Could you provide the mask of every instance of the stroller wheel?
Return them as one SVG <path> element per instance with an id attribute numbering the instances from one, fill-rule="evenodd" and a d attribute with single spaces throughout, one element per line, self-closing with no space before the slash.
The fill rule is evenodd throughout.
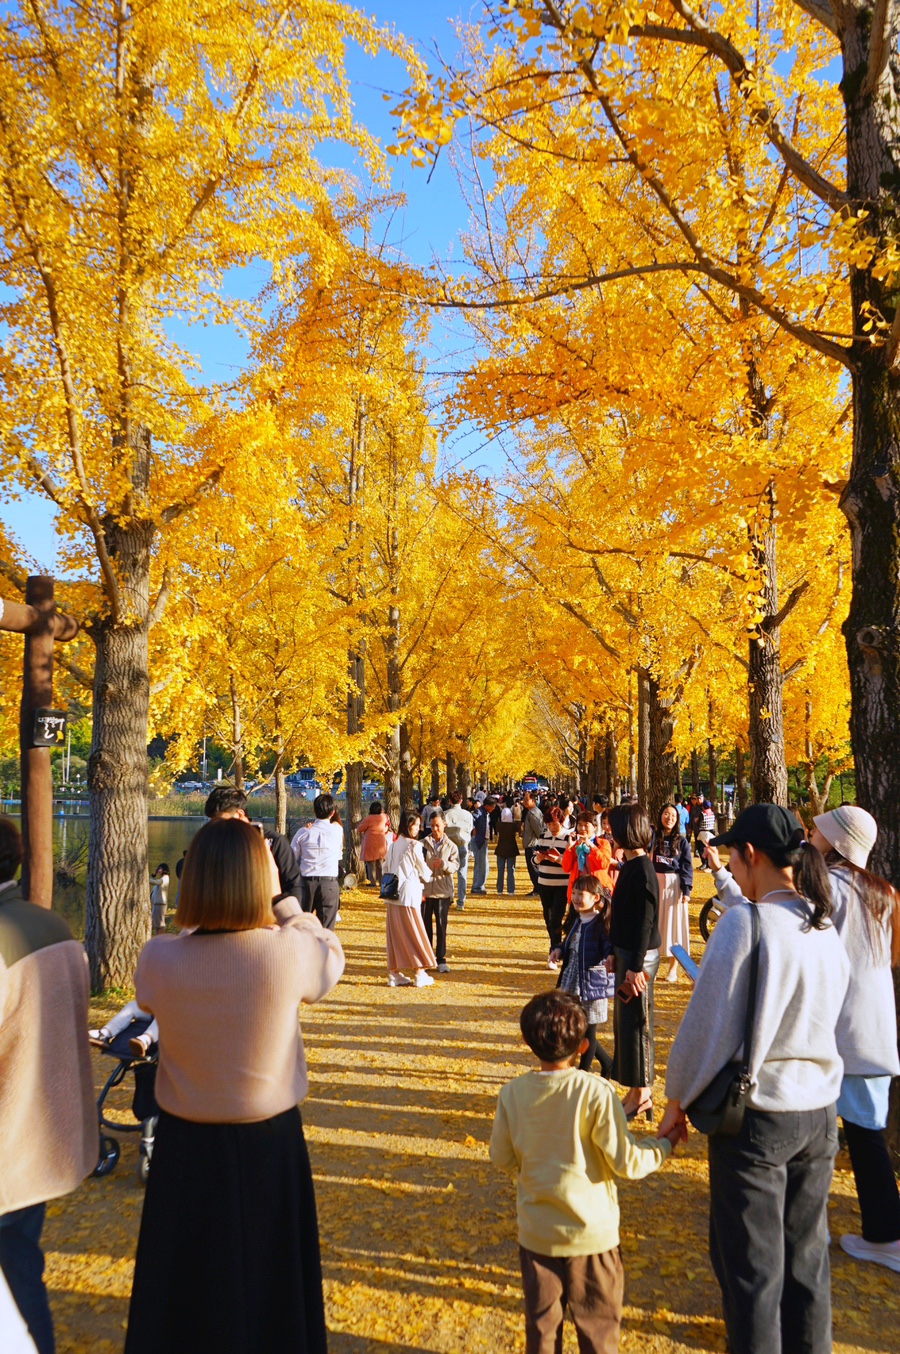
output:
<path id="1" fill-rule="evenodd" d="M 119 1160 L 121 1149 L 117 1140 L 106 1136 L 100 1136 L 100 1151 L 98 1163 L 92 1174 L 96 1177 L 104 1177 L 113 1171 Z"/>
<path id="2" fill-rule="evenodd" d="M 140 1183 L 146 1185 L 149 1174 L 150 1166 L 150 1160 L 149 1156 L 142 1154 L 139 1159 L 137 1174 Z"/>

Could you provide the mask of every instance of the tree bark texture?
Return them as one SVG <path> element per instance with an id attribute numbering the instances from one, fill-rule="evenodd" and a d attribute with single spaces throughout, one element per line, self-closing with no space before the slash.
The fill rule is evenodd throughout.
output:
<path id="1" fill-rule="evenodd" d="M 457 765 L 455 756 L 449 749 L 446 754 L 446 791 L 447 795 L 452 794 L 457 788 Z"/>
<path id="2" fill-rule="evenodd" d="M 440 778 L 440 760 L 436 757 L 431 759 L 430 770 L 430 780 L 429 799 L 433 799 L 440 796 L 440 789 L 441 785 Z"/>
<path id="3" fill-rule="evenodd" d="M 691 772 L 692 794 L 697 795 L 701 794 L 700 783 L 699 756 L 695 747 L 691 753 Z"/>
<path id="4" fill-rule="evenodd" d="M 618 751 L 615 732 L 611 725 L 606 734 L 606 744 L 605 748 L 606 766 L 607 792 L 611 805 L 618 804 L 619 798 Z"/>
<path id="5" fill-rule="evenodd" d="M 788 807 L 788 782 L 784 740 L 783 677 L 781 654 L 777 565 L 777 537 L 772 502 L 767 528 L 753 539 L 752 550 L 760 575 L 765 617 L 749 640 L 748 673 L 750 771 L 753 797 L 756 802 L 769 802 Z"/>
<path id="6" fill-rule="evenodd" d="M 743 811 L 749 804 L 749 799 L 746 773 L 745 754 L 743 743 L 738 741 L 735 751 L 735 783 L 738 811 Z"/>
<path id="7" fill-rule="evenodd" d="M 857 802 L 876 816 L 880 830 L 868 867 L 900 886 L 900 389 L 897 354 L 900 302 L 893 278 L 875 278 L 870 266 L 851 271 L 853 358 L 853 451 L 850 476 L 840 502 L 850 528 L 852 548 L 852 596 L 844 627 L 851 686 L 851 739 L 855 763 Z M 845 102 L 847 191 L 855 209 L 864 204 L 867 214 L 864 228 L 880 246 L 897 240 L 897 198 L 900 193 L 900 60 L 897 53 L 895 6 L 887 6 L 885 36 L 888 58 L 882 70 L 868 71 L 871 24 L 881 7 L 847 3 L 837 9 L 844 73 L 840 88 Z M 890 342 L 872 348 L 865 327 L 871 309 L 892 325 Z M 896 1159 L 900 1149 L 900 1109 L 896 1082 L 889 1136 Z"/>
<path id="8" fill-rule="evenodd" d="M 243 790 L 244 781 L 242 715 L 240 700 L 234 673 L 230 673 L 229 677 L 232 720 L 232 745 L 233 765 L 232 776 L 235 787 Z"/>
<path id="9" fill-rule="evenodd" d="M 53 707 L 54 626 L 54 583 L 50 577 L 30 576 L 27 580 L 24 600 L 27 606 L 33 607 L 40 615 L 40 629 L 24 634 L 23 675 L 20 713 L 21 821 L 24 858 L 21 879 L 23 896 L 36 905 L 51 908 L 53 899 L 53 800 L 51 748 L 33 746 L 35 709 Z"/>
<path id="10" fill-rule="evenodd" d="M 86 942 L 93 990 L 130 986 L 139 954 L 150 933 L 150 901 L 148 859 L 148 775 L 147 742 L 149 699 L 148 644 L 148 612 L 151 526 L 146 525 L 123 541 L 116 540 L 117 527 L 107 529 L 108 542 L 116 545 L 116 566 L 120 579 L 144 605 L 144 620 L 116 624 L 103 617 L 90 628 L 96 647 L 92 744 L 87 773 L 90 819 L 86 904 Z"/>
<path id="11" fill-rule="evenodd" d="M 408 726 L 404 718 L 399 727 L 400 759 L 400 792 L 402 808 L 406 810 L 414 807 L 414 788 L 411 749 Z"/>
<path id="12" fill-rule="evenodd" d="M 353 824 L 360 821 L 365 815 L 362 793 L 364 766 L 360 760 L 345 764 L 346 802 L 345 840 L 346 865 L 348 872 L 360 874 L 359 850 L 360 846 L 359 834 L 353 830 Z M 365 654 L 363 641 L 358 648 L 352 648 L 348 655 L 348 674 L 350 682 L 347 697 L 347 733 L 352 736 L 361 732 L 364 724 L 365 708 Z"/>
<path id="13" fill-rule="evenodd" d="M 649 802 L 650 792 L 650 676 L 646 668 L 638 668 L 637 673 L 638 713 L 637 726 L 637 796 L 640 803 L 646 806 Z"/>
<path id="14" fill-rule="evenodd" d="M 649 779 L 647 797 L 642 801 L 647 808 L 652 823 L 656 823 L 663 806 L 674 798 L 675 776 L 675 757 L 671 747 L 674 730 L 674 721 L 670 703 L 662 701 L 658 681 L 648 674 L 647 683 L 647 699 L 649 746 Z"/>
<path id="15" fill-rule="evenodd" d="M 719 794 L 718 783 L 718 760 L 717 751 L 711 739 L 708 744 L 708 756 L 710 791 L 710 800 L 714 810 L 718 811 Z"/>

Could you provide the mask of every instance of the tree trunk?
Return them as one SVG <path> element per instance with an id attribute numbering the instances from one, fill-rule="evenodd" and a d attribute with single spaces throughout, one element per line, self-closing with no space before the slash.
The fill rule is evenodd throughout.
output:
<path id="1" fill-rule="evenodd" d="M 637 790 L 637 796 L 640 803 L 647 806 L 650 795 L 650 725 L 651 721 L 650 710 L 650 686 L 651 680 L 647 669 L 640 667 L 637 671 L 638 713 Z"/>
<path id="2" fill-rule="evenodd" d="M 239 695 L 234 673 L 230 673 L 229 678 L 232 719 L 232 749 L 233 761 L 232 778 L 236 789 L 243 789 L 244 781 L 242 717 Z"/>
<path id="3" fill-rule="evenodd" d="M 119 615 L 101 615 L 89 629 L 97 650 L 93 694 L 93 733 L 87 773 L 90 820 L 87 881 L 85 942 L 89 960 L 91 984 L 95 991 L 131 985 L 139 953 L 150 934 L 150 898 L 148 860 L 148 775 L 149 645 L 151 549 L 156 529 L 150 518 L 135 514 L 127 518 L 105 517 L 102 525 L 118 588 Z M 146 495 L 150 469 L 150 436 L 144 428 L 135 430 L 132 475 L 138 501 Z"/>
<path id="4" fill-rule="evenodd" d="M 408 727 L 405 718 L 399 726 L 400 764 L 400 793 L 402 808 L 406 810 L 414 807 L 412 759 Z"/>
<path id="5" fill-rule="evenodd" d="M 433 799 L 440 796 L 440 760 L 436 757 L 431 759 L 431 774 L 429 795 L 429 799 Z"/>
<path id="6" fill-rule="evenodd" d="M 615 732 L 611 725 L 606 732 L 605 745 L 605 754 L 607 790 L 611 805 L 617 804 L 619 800 L 618 753 Z"/>
<path id="7" fill-rule="evenodd" d="M 448 750 L 446 754 L 446 776 L 447 780 L 446 791 L 447 795 L 452 794 L 457 788 L 457 781 L 456 760 L 454 754 Z"/>
<path id="8" fill-rule="evenodd" d="M 647 698 L 649 745 L 649 775 L 647 797 L 641 801 L 647 809 L 652 823 L 656 822 L 663 806 L 674 798 L 675 772 L 675 758 L 671 746 L 674 729 L 674 722 L 670 703 L 662 701 L 658 681 L 648 675 L 647 684 Z"/>
<path id="9" fill-rule="evenodd" d="M 691 751 L 691 769 L 692 791 L 693 795 L 701 795 L 700 780 L 699 757 L 696 748 Z"/>
<path id="10" fill-rule="evenodd" d="M 682 771 L 682 764 L 680 758 L 676 758 L 675 764 L 676 784 L 676 792 L 683 799 L 684 795 L 684 791 Z"/>
<path id="11" fill-rule="evenodd" d="M 709 739 L 708 748 L 709 778 L 710 786 L 710 800 L 714 811 L 718 811 L 718 762 L 717 751 L 712 741 Z"/>
<path id="12" fill-rule="evenodd" d="M 767 527 L 753 538 L 751 547 L 755 563 L 760 573 L 764 618 L 750 639 L 748 673 L 750 769 L 754 801 L 788 805 L 788 789 L 784 737 L 783 696 L 783 674 L 781 662 L 777 552 L 774 493 L 770 484 Z"/>
<path id="13" fill-rule="evenodd" d="M 471 794 L 471 779 L 470 766 L 468 762 L 460 763 L 457 770 L 457 788 L 462 793 L 464 803 L 467 802 Z"/>
<path id="14" fill-rule="evenodd" d="M 749 800 L 745 764 L 745 753 L 743 743 L 739 741 L 736 746 L 735 753 L 735 783 L 738 811 L 742 811 L 749 805 Z"/>
<path id="15" fill-rule="evenodd" d="M 399 825 L 402 807 L 401 766 L 400 712 L 402 705 L 402 682 L 399 664 L 400 632 L 400 610 L 393 602 L 389 608 L 387 633 L 384 640 L 387 653 L 387 686 L 388 712 L 396 716 L 396 721 L 387 738 L 387 752 L 388 770 L 386 778 L 387 811 L 395 828 Z"/>
<path id="16" fill-rule="evenodd" d="M 283 760 L 283 752 L 280 752 L 275 767 L 274 779 L 276 812 L 276 831 L 284 835 L 287 830 L 287 798 Z"/>

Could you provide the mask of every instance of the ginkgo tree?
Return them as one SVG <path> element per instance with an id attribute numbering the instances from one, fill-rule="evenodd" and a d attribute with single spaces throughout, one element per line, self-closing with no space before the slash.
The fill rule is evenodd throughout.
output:
<path id="1" fill-rule="evenodd" d="M 473 39 L 467 66 L 441 75 L 430 100 L 420 87 L 404 107 L 405 134 L 422 152 L 447 142 L 459 117 L 507 161 L 523 212 L 530 205 L 532 227 L 517 216 L 515 269 L 501 265 L 475 275 L 473 287 L 445 286 L 446 301 L 496 305 L 587 290 L 609 297 L 627 280 L 636 317 L 649 314 L 652 327 L 677 325 L 678 317 L 655 292 L 658 280 L 676 274 L 718 309 L 746 320 L 756 334 L 742 364 L 749 386 L 747 412 L 764 437 L 771 391 L 753 376 L 756 361 L 774 333 L 785 336 L 852 387 L 852 456 L 836 487 L 852 540 L 852 592 L 845 633 L 853 697 L 851 722 L 859 798 L 882 822 L 875 865 L 900 879 L 900 650 L 895 641 L 900 609 L 898 444 L 900 323 L 895 205 L 900 159 L 896 2 L 814 0 L 752 5 L 743 0 L 700 11 L 679 0 L 653 5 L 535 2 L 505 5 Z M 579 215 L 592 194 L 597 230 L 580 255 L 564 250 L 545 268 L 533 266 L 544 207 L 569 200 Z"/>
<path id="2" fill-rule="evenodd" d="M 194 360 L 172 338 L 171 320 L 254 324 L 254 310 L 233 299 L 229 273 L 252 261 L 275 262 L 286 245 L 296 250 L 310 223 L 310 207 L 327 198 L 334 179 L 316 156 L 326 141 L 344 140 L 376 174 L 381 160 L 372 140 L 354 123 L 344 58 L 347 43 L 406 52 L 398 40 L 343 4 L 272 5 L 256 0 L 238 7 L 218 0 L 200 11 L 166 0 L 144 4 L 23 0 L 5 10 L 0 35 L 0 272 L 6 291 L 0 415 L 3 474 L 50 497 L 71 547 L 69 560 L 95 580 L 94 604 L 83 618 L 96 646 L 93 743 L 88 772 L 91 814 L 86 933 L 94 985 L 128 982 L 146 931 L 148 632 L 163 612 L 168 582 L 156 566 L 159 542 L 216 482 L 222 465 L 215 437 L 207 436 L 215 393 L 197 386 Z"/>

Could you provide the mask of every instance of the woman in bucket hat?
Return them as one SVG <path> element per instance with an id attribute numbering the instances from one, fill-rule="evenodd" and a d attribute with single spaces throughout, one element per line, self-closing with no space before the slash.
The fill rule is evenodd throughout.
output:
<path id="1" fill-rule="evenodd" d="M 816 817 L 809 841 L 822 852 L 828 865 L 834 903 L 833 920 L 851 960 L 850 986 L 837 1032 L 838 1048 L 844 1063 L 844 1075 L 838 1105 L 856 1182 L 863 1236 L 848 1234 L 839 1238 L 843 1250 L 858 1260 L 874 1262 L 900 1273 L 900 1195 L 883 1131 L 887 1123 L 891 1077 L 900 1073 L 895 1000 L 891 966 L 900 963 L 900 898 L 889 883 L 865 868 L 877 835 L 877 821 L 860 806 L 845 805 Z"/>

